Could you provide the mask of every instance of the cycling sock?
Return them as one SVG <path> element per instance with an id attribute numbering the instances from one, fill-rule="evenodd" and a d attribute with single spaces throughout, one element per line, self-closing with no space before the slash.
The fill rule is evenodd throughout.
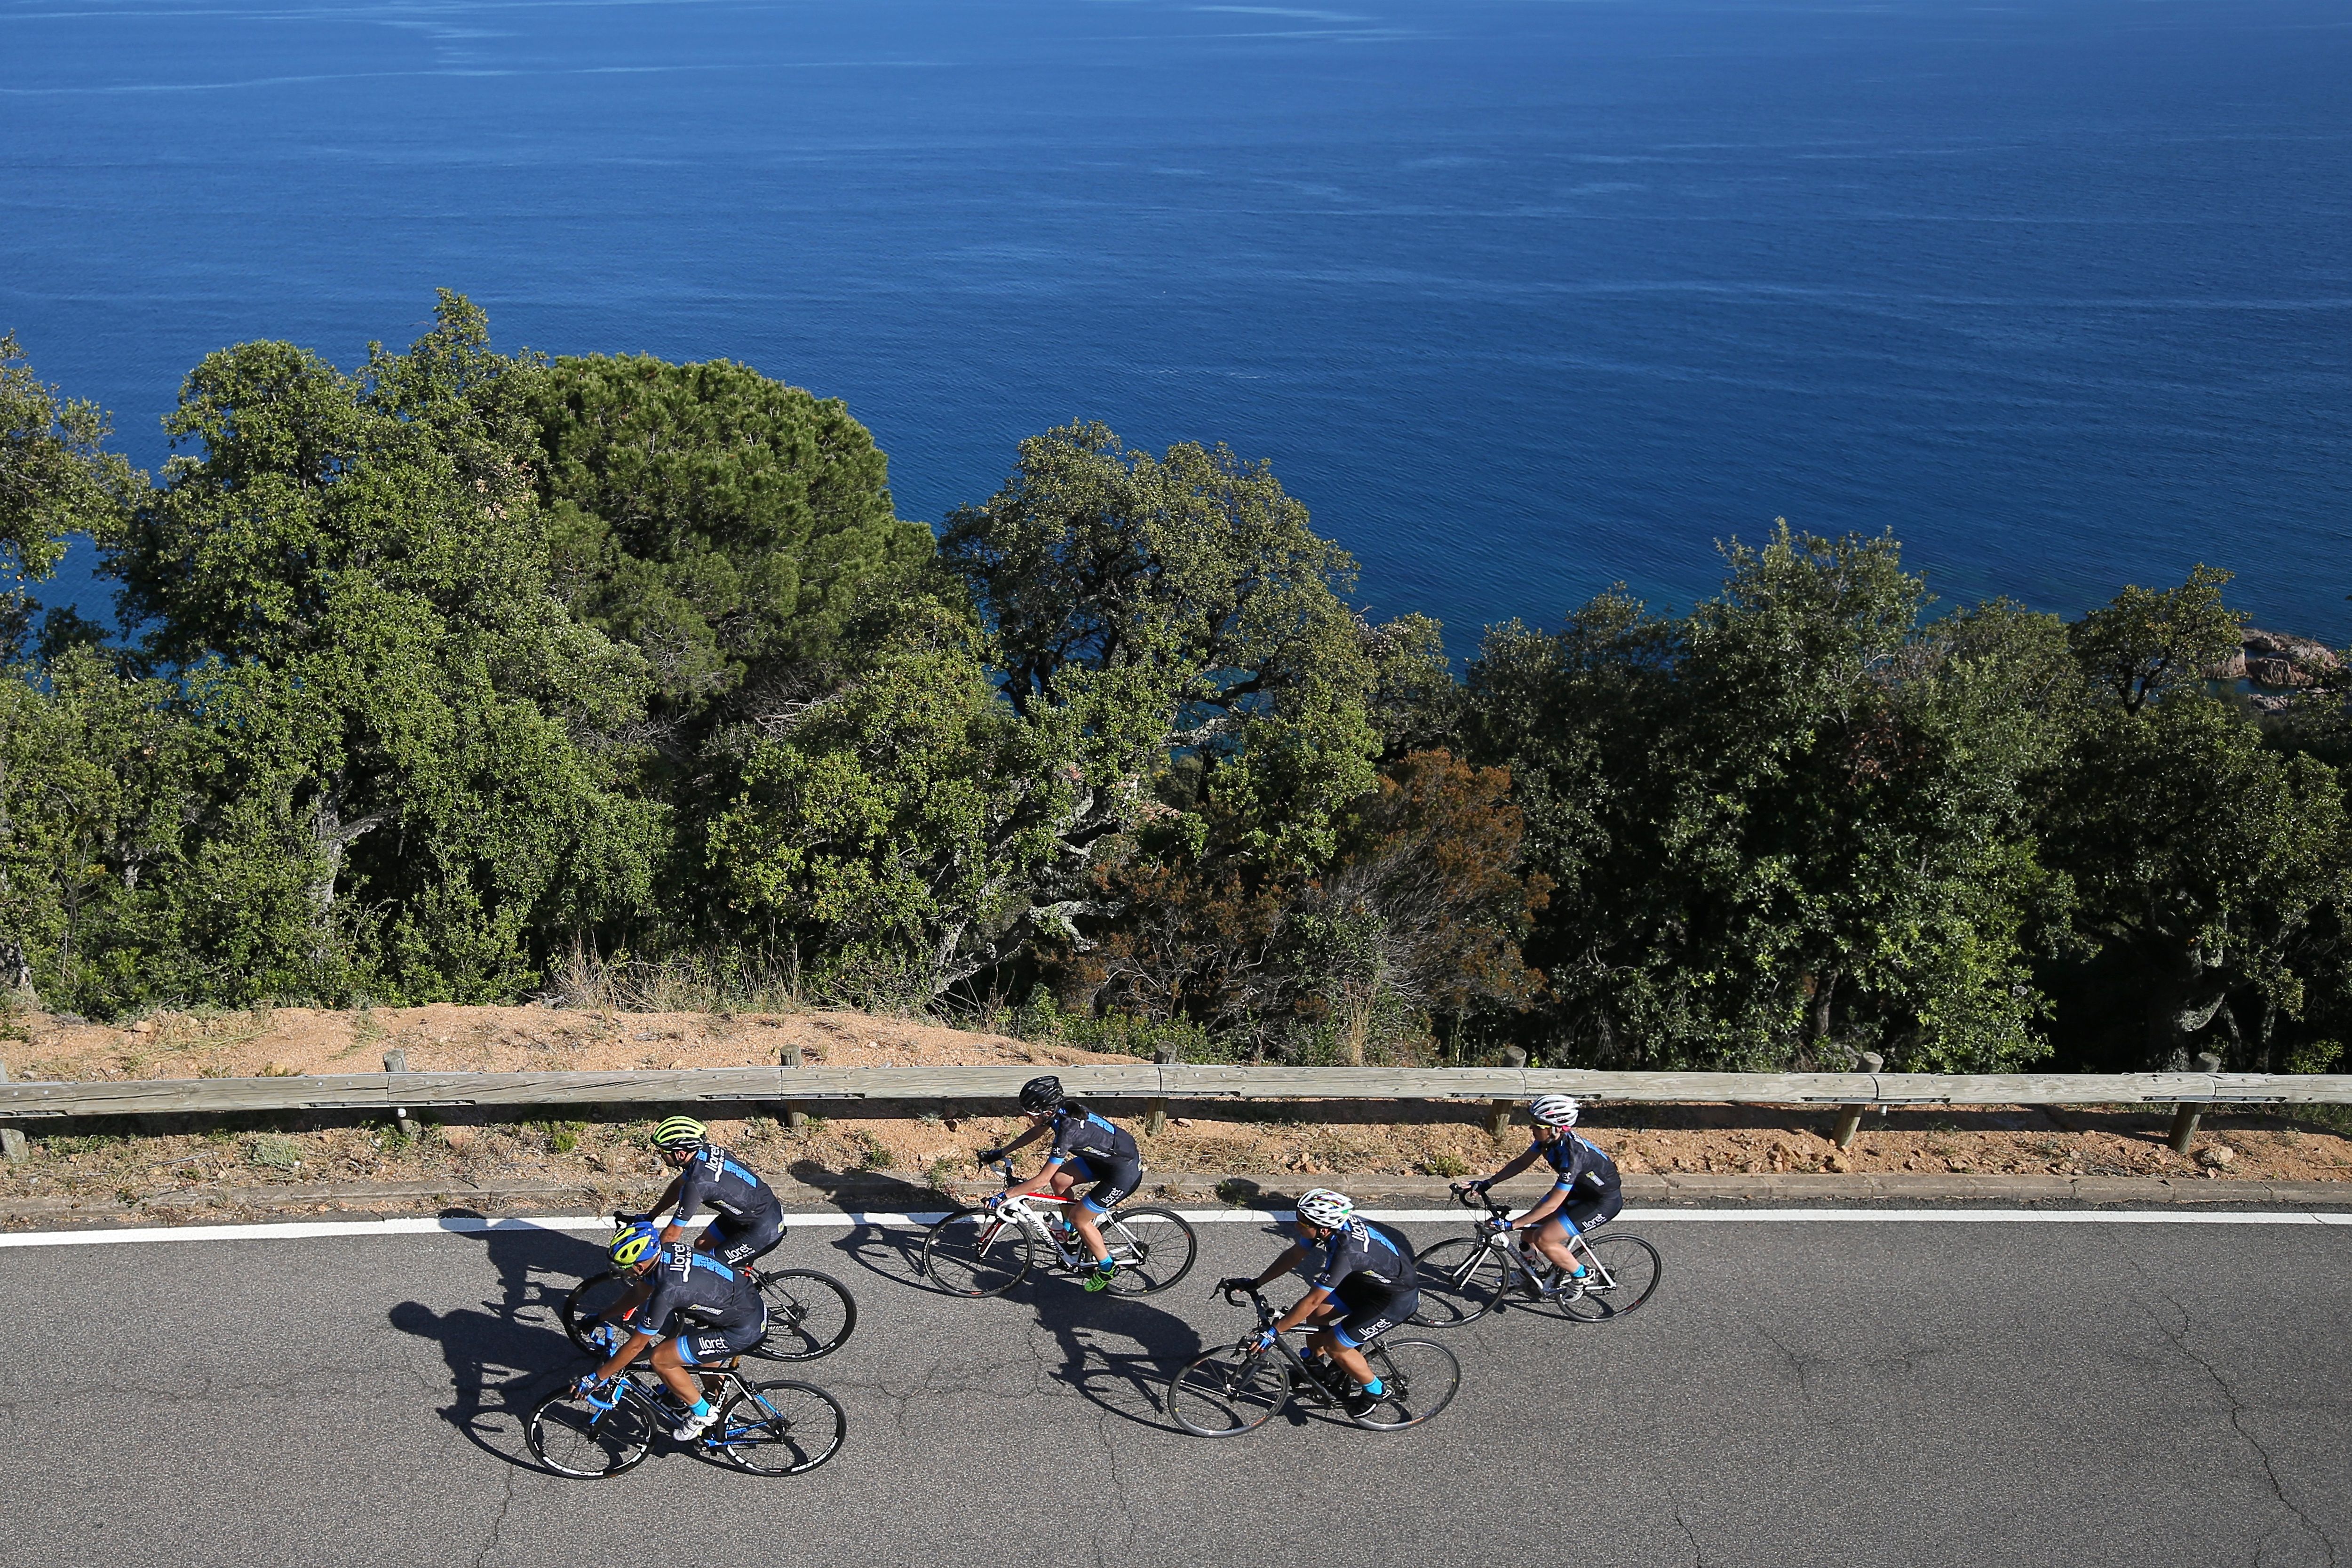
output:
<path id="1" fill-rule="evenodd" d="M 1382 1379 L 1376 1377 L 1362 1384 L 1363 1392 L 1376 1397 L 1384 1394 L 1384 1383 Z"/>
<path id="2" fill-rule="evenodd" d="M 1098 1270 L 1105 1273 L 1114 1272 L 1117 1267 L 1114 1259 L 1107 1256 L 1097 1262 L 1096 1266 Z"/>
<path id="3" fill-rule="evenodd" d="M 1580 1263 L 1573 1270 L 1570 1277 L 1580 1279 L 1586 1278 L 1588 1274 L 1588 1268 Z"/>
<path id="4" fill-rule="evenodd" d="M 689 1413 L 696 1418 L 699 1418 L 709 1414 L 710 1407 L 706 1398 L 698 1397 Z"/>

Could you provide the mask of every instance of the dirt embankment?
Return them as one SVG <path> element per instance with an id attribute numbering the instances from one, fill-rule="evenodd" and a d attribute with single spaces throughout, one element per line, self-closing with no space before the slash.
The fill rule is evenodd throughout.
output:
<path id="1" fill-rule="evenodd" d="M 384 1050 L 403 1049 L 411 1070 L 605 1070 L 773 1064 L 788 1044 L 811 1066 L 1064 1065 L 1116 1059 L 1068 1047 L 846 1012 L 726 1016 L 432 1006 L 346 1014 L 293 1007 L 247 1014 L 163 1015 L 121 1028 L 42 1018 L 25 1020 L 0 1053 L 18 1079 L 231 1077 L 380 1070 Z M 1593 1107 L 1586 1129 L 1630 1173 L 1828 1172 L 2352 1180 L 2352 1138 L 2265 1114 L 2209 1116 L 2188 1158 L 2167 1148 L 2163 1111 L 2011 1108 L 1904 1110 L 1868 1118 L 1853 1150 L 1833 1148 L 1829 1110 L 1693 1105 Z M 530 1178 L 616 1191 L 658 1179 L 642 1140 L 648 1122 L 586 1123 L 557 1112 L 545 1117 L 427 1116 L 420 1137 L 404 1140 L 384 1125 L 245 1126 L 170 1136 L 120 1136 L 100 1131 L 32 1137 L 28 1158 L 0 1169 L 0 1200 L 109 1197 L 129 1205 L 177 1197 L 234 1209 L 248 1189 L 347 1182 L 443 1181 L 474 1186 Z M 1138 1131 L 1154 1170 L 1238 1174 L 1485 1174 L 1526 1144 L 1521 1129 L 1497 1145 L 1469 1107 L 1336 1103 L 1184 1106 L 1158 1136 Z M 824 1189 L 856 1173 L 887 1170 L 940 1184 L 973 1176 L 972 1152 L 1017 1132 L 1014 1118 L 819 1116 L 797 1131 L 767 1116 L 712 1121 L 713 1131 L 763 1169 Z"/>

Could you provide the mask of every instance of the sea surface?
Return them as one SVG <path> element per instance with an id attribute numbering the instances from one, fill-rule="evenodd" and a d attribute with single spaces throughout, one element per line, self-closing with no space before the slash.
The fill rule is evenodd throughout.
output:
<path id="1" fill-rule="evenodd" d="M 420 331 L 438 285 L 482 301 L 504 346 L 730 357 L 847 403 L 889 452 L 900 514 L 931 520 L 996 488 L 1021 437 L 1078 416 L 1106 420 L 1135 445 L 1218 439 L 1264 458 L 1363 566 L 1358 597 L 1376 613 L 1432 612 L 1465 653 L 1488 622 L 1545 622 L 1620 579 L 1663 605 L 1687 605 L 1719 580 L 1715 542 L 1790 521 L 1822 533 L 1893 530 L 1948 600 L 2002 594 L 2069 614 L 2207 562 L 2228 567 L 2258 625 L 2352 639 L 2352 6 L 2340 0 L 1333 0 L 1293 5 L 1093 0 L 0 0 L 0 312 L 47 377 L 115 409 L 126 449 L 152 466 L 179 378 L 208 349 L 248 338 L 289 337 L 344 363 Z M 104 607 L 80 548 L 52 596 Z"/>

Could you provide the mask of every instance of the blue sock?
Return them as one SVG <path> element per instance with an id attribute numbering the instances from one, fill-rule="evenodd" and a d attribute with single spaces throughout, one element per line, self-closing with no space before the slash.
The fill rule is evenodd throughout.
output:
<path id="1" fill-rule="evenodd" d="M 1378 1397 L 1384 1393 L 1384 1383 L 1382 1379 L 1376 1377 L 1363 1384 L 1363 1389 L 1366 1394 Z"/>
<path id="2" fill-rule="evenodd" d="M 1112 1258 L 1107 1256 L 1097 1262 L 1096 1266 L 1100 1272 L 1108 1273 L 1115 1271 L 1116 1264 Z"/>
<path id="3" fill-rule="evenodd" d="M 698 1397 L 691 1410 L 691 1415 L 698 1418 L 709 1414 L 710 1407 L 706 1398 Z"/>
<path id="4" fill-rule="evenodd" d="M 1572 1271 L 1572 1278 L 1582 1279 L 1588 1275 L 1588 1268 L 1584 1266 L 1579 1263 Z"/>

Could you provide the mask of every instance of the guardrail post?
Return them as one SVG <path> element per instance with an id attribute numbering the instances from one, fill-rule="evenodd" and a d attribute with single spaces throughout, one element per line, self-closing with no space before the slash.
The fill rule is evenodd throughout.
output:
<path id="1" fill-rule="evenodd" d="M 1147 1101 L 1146 1131 L 1148 1135 L 1157 1136 L 1164 1132 L 1167 1122 L 1167 1099 L 1156 1096 Z M 1173 1047 L 1163 1045 L 1155 1049 L 1153 1060 L 1161 1067 L 1173 1064 L 1177 1057 Z"/>
<path id="2" fill-rule="evenodd" d="M 1850 1148 L 1857 1137 L 1862 1118 L 1867 1107 L 1862 1104 L 1847 1104 L 1841 1106 L 1833 1138 L 1834 1146 L 1842 1151 Z M 1883 1068 L 1883 1058 L 1875 1053 L 1863 1053 L 1860 1059 L 1865 1070 L 1874 1076 Z"/>
<path id="3" fill-rule="evenodd" d="M 798 1131 L 804 1126 L 805 1115 L 800 1102 L 785 1101 L 783 1108 L 783 1120 L 788 1130 Z M 784 1068 L 800 1068 L 803 1065 L 802 1047 L 789 1043 L 781 1047 L 779 1055 L 779 1066 Z"/>
<path id="4" fill-rule="evenodd" d="M 27 1150 L 26 1142 L 22 1131 L 11 1125 L 0 1125 L 0 1158 L 11 1163 L 21 1161 L 26 1157 Z M 0 1061 L 0 1084 L 9 1081 L 8 1071 L 5 1061 Z"/>
<path id="5" fill-rule="evenodd" d="M 2176 1152 L 2187 1154 L 2200 1121 L 2200 1110 L 2190 1104 L 2177 1104 L 2168 1142 Z M 2219 1072 L 2221 1059 L 2214 1053 L 2205 1052 L 2198 1054 L 2193 1062 L 2196 1071 L 2210 1074 Z"/>
<path id="6" fill-rule="evenodd" d="M 403 1141 L 414 1140 L 416 1135 L 415 1124 L 410 1120 L 408 1110 L 404 1106 L 394 1106 L 393 1112 L 395 1131 Z M 404 1048 L 394 1047 L 385 1051 L 383 1058 L 384 1069 L 387 1074 L 405 1074 L 408 1070 Z"/>
<path id="7" fill-rule="evenodd" d="M 1511 1100 L 1497 1100 L 1491 1102 L 1488 1127 L 1490 1138 L 1497 1144 L 1507 1141 L 1512 1112 L 1517 1102 Z M 1507 1067 L 1522 1070 L 1527 1065 L 1528 1054 L 1525 1049 L 1514 1047 L 1506 1048 L 1503 1054 Z"/>

